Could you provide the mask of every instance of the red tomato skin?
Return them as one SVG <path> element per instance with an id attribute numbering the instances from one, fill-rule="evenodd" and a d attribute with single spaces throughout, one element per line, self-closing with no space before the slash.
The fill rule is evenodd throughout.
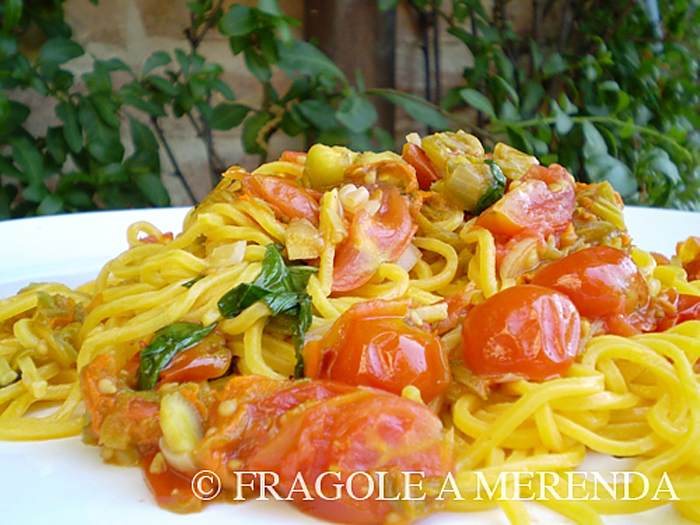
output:
<path id="1" fill-rule="evenodd" d="M 232 359 L 232 353 L 229 349 L 210 353 L 202 351 L 195 347 L 183 351 L 175 355 L 165 368 L 159 374 L 159 383 L 177 382 L 177 383 L 206 381 L 223 376 L 229 369 Z"/>
<path id="2" fill-rule="evenodd" d="M 565 295 L 550 289 L 533 285 L 517 285 L 499 292 L 469 311 L 464 321 L 462 330 L 463 358 L 466 365 L 479 376 L 496 380 L 513 375 L 530 380 L 541 381 L 562 376 L 569 369 L 579 350 L 581 331 L 581 324 L 579 314 L 574 305 Z"/>
<path id="3" fill-rule="evenodd" d="M 368 282 L 382 263 L 395 260 L 403 253 L 412 240 L 417 228 L 411 216 L 408 198 L 401 194 L 394 185 L 379 183 L 368 187 L 371 193 L 378 190 L 382 193 L 381 207 L 373 216 L 366 210 L 362 209 L 355 214 L 350 225 L 348 238 L 336 247 L 332 291 L 337 292 L 344 292 L 352 290 Z"/>
<path id="4" fill-rule="evenodd" d="M 606 321 L 609 332 L 630 335 L 631 325 L 637 322 L 629 316 L 648 305 L 650 296 L 648 286 L 638 267 L 627 253 L 608 246 L 601 245 L 574 252 L 563 258 L 545 266 L 534 275 L 532 284 L 544 286 L 557 290 L 570 298 L 582 316 L 591 319 L 602 319 Z"/>
<path id="5" fill-rule="evenodd" d="M 375 300 L 352 307 L 338 319 L 323 338 L 307 343 L 304 349 L 305 376 L 314 379 L 318 378 L 329 379 L 347 384 L 373 387 L 400 395 L 404 387 L 411 385 L 420 390 L 423 401 L 427 403 L 438 397 L 449 386 L 451 379 L 446 350 L 440 338 L 425 330 L 409 326 L 404 318 L 407 312 L 407 303 Z"/>
<path id="6" fill-rule="evenodd" d="M 190 477 L 175 470 L 166 463 L 162 472 L 151 472 L 151 465 L 157 453 L 157 449 L 151 449 L 141 453 L 142 469 L 144 479 L 146 484 L 159 506 L 172 512 L 181 513 L 199 512 L 202 508 L 202 500 L 196 497 L 192 490 Z"/>
<path id="7" fill-rule="evenodd" d="M 315 480 L 326 471 L 338 472 L 341 478 L 328 477 L 330 483 L 342 483 L 353 473 L 361 471 L 423 471 L 426 477 L 444 477 L 453 467 L 451 442 L 445 436 L 440 420 L 425 406 L 392 394 L 323 380 L 307 381 L 279 381 L 259 376 L 236 376 L 231 378 L 218 396 L 218 403 L 236 401 L 237 411 L 222 414 L 215 403 L 209 413 L 208 432 L 197 452 L 202 467 L 218 473 L 224 487 L 237 492 L 237 477 L 229 462 L 234 459 L 242 472 L 275 472 L 280 478 L 274 490 L 283 498 L 288 496 L 299 474 L 311 492 L 314 501 L 304 501 L 296 491 L 293 503 L 302 510 L 319 518 L 358 524 L 381 523 L 393 508 L 389 502 L 375 499 L 359 501 L 343 493 L 339 500 L 325 501 L 314 489 Z M 334 496 L 334 488 L 325 483 L 321 486 L 324 496 Z M 256 498 L 259 484 L 248 495 Z M 434 504 L 428 511 L 439 510 L 439 504 Z"/>
<path id="8" fill-rule="evenodd" d="M 439 173 L 423 150 L 418 145 L 407 143 L 403 146 L 402 153 L 402 158 L 415 169 L 420 190 L 428 191 L 433 183 L 440 179 Z"/>
<path id="9" fill-rule="evenodd" d="M 241 183 L 246 194 L 259 198 L 276 208 L 283 214 L 290 218 L 307 219 L 315 226 L 319 226 L 319 206 L 317 201 L 303 188 L 295 182 L 276 175 L 251 175 L 242 179 Z"/>
<path id="10" fill-rule="evenodd" d="M 655 331 L 664 331 L 687 320 L 696 320 L 700 319 L 700 297 L 686 294 L 679 294 L 675 301 L 675 313 L 665 316 L 658 324 Z"/>
<path id="11" fill-rule="evenodd" d="M 327 477 L 321 486 L 323 495 L 334 496 L 333 484 L 345 484 L 351 474 L 359 472 L 388 472 L 393 480 L 400 482 L 402 472 L 421 471 L 426 478 L 444 479 L 453 467 L 451 447 L 445 439 L 440 420 L 425 406 L 401 397 L 366 389 L 355 389 L 350 392 L 313 405 L 281 428 L 279 433 L 252 457 L 247 468 L 258 471 L 276 470 L 280 477 L 279 489 L 281 494 L 288 494 L 299 472 L 314 496 L 306 502 L 297 492 L 293 502 L 302 510 L 316 517 L 337 522 L 360 524 L 381 524 L 394 508 L 389 501 L 378 499 L 378 487 L 372 492 L 373 496 L 364 501 L 351 497 L 343 488 L 338 500 L 326 500 L 315 493 L 314 481 L 326 472 L 334 471 L 339 473 L 339 478 Z M 363 494 L 362 477 L 353 486 L 357 494 Z M 439 510 L 439 503 L 430 510 Z"/>
<path id="12" fill-rule="evenodd" d="M 492 206 L 483 212 L 477 219 L 476 224 L 489 230 L 495 235 L 510 237 L 524 233 L 546 237 L 551 234 L 563 231 L 570 222 L 575 206 L 575 195 L 573 178 L 562 166 L 554 164 L 549 167 L 533 165 L 523 177 L 512 184 L 504 196 Z"/>

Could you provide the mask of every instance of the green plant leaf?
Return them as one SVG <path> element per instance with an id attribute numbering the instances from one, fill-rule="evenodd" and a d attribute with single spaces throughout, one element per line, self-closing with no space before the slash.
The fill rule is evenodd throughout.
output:
<path id="1" fill-rule="evenodd" d="M 59 213 L 64 210 L 64 205 L 63 200 L 61 197 L 54 194 L 47 194 L 41 201 L 39 205 L 36 210 L 38 215 L 51 215 Z"/>
<path id="2" fill-rule="evenodd" d="M 49 193 L 49 192 L 45 184 L 41 183 L 42 184 L 32 184 L 26 187 L 22 192 L 22 197 L 28 201 L 39 204 Z"/>
<path id="3" fill-rule="evenodd" d="M 495 78 L 498 86 L 502 89 L 504 93 L 516 107 L 520 104 L 520 99 L 517 91 L 506 78 L 500 76 L 496 76 Z"/>
<path id="4" fill-rule="evenodd" d="M 262 30 L 258 32 L 258 39 L 260 51 L 268 64 L 274 64 L 278 62 L 279 58 L 279 50 L 278 48 L 279 44 L 273 31 L 269 30 Z"/>
<path id="5" fill-rule="evenodd" d="M 153 70 L 157 68 L 171 63 L 172 60 L 170 54 L 164 51 L 156 51 L 149 56 L 146 60 L 143 67 L 141 74 L 145 76 Z"/>
<path id="6" fill-rule="evenodd" d="M 583 150 L 584 158 L 588 159 L 608 154 L 608 148 L 602 134 L 596 129 L 595 125 L 588 121 L 584 121 L 582 125 L 584 136 L 584 145 Z"/>
<path id="7" fill-rule="evenodd" d="M 371 102 L 356 92 L 352 92 L 351 96 L 346 98 L 341 101 L 335 114 L 336 118 L 353 133 L 363 133 L 372 127 L 378 119 L 376 110 Z"/>
<path id="8" fill-rule="evenodd" d="M 398 4 L 400 0 L 379 0 L 378 3 L 378 7 L 380 11 L 388 11 L 395 8 Z"/>
<path id="9" fill-rule="evenodd" d="M 124 184 L 129 182 L 130 178 L 129 170 L 124 163 L 119 162 L 117 163 L 112 163 L 101 167 L 97 170 L 96 175 L 97 184 L 101 186 L 113 184 Z"/>
<path id="10" fill-rule="evenodd" d="M 244 122 L 243 129 L 242 140 L 244 148 L 247 153 L 261 155 L 265 153 L 267 149 L 266 137 L 261 136 L 262 129 L 272 118 L 268 113 L 260 111 L 249 116 Z"/>
<path id="11" fill-rule="evenodd" d="M 11 145 L 12 151 L 12 157 L 22 174 L 24 182 L 29 186 L 33 185 L 44 186 L 44 177 L 47 175 L 43 157 L 41 153 L 34 143 L 24 134 L 19 136 L 10 138 L 7 142 Z"/>
<path id="12" fill-rule="evenodd" d="M 31 111 L 30 108 L 25 105 L 15 101 L 7 99 L 0 91 L 0 137 L 6 136 L 13 133 L 16 129 L 24 123 L 29 116 Z"/>
<path id="13" fill-rule="evenodd" d="M 469 88 L 465 88 L 460 91 L 460 95 L 465 102 L 474 108 L 492 118 L 496 118 L 495 112 L 491 101 L 484 95 L 475 89 Z"/>
<path id="14" fill-rule="evenodd" d="M 437 130 L 446 130 L 449 126 L 446 117 L 426 101 L 399 92 L 393 93 L 381 92 L 380 96 L 401 107 L 413 118 Z"/>
<path id="15" fill-rule="evenodd" d="M 279 0 L 258 0 L 257 9 L 262 12 L 271 16 L 276 17 L 280 17 L 284 16 L 284 12 L 279 8 L 278 3 Z"/>
<path id="16" fill-rule="evenodd" d="M 218 78 L 215 78 L 210 80 L 210 88 L 215 91 L 219 93 L 229 102 L 233 102 L 236 98 L 235 93 L 231 89 L 225 82 Z"/>
<path id="17" fill-rule="evenodd" d="M 40 51 L 36 63 L 37 67 L 42 67 L 46 65 L 57 66 L 66 62 L 72 59 L 83 55 L 84 51 L 81 45 L 74 41 L 67 38 L 57 37 L 45 42 Z"/>
<path id="18" fill-rule="evenodd" d="M 16 186 L 10 184 L 4 186 L 0 185 L 0 220 L 6 220 L 12 218 L 12 212 L 11 208 L 18 191 Z"/>
<path id="19" fill-rule="evenodd" d="M 157 207 L 165 207 L 170 205 L 170 198 L 159 177 L 154 174 L 148 173 L 140 173 L 133 176 L 139 189 L 148 200 Z"/>
<path id="20" fill-rule="evenodd" d="M 542 67 L 542 71 L 544 78 L 550 78 L 568 71 L 570 67 L 567 61 L 558 53 L 554 52 L 547 57 Z"/>
<path id="21" fill-rule="evenodd" d="M 245 48 L 244 55 L 245 62 L 248 69 L 260 82 L 265 83 L 269 81 L 272 75 L 272 72 L 268 63 L 264 56 L 251 46 Z"/>
<path id="22" fill-rule="evenodd" d="M 149 127 L 130 116 L 131 133 L 134 152 L 127 161 L 129 167 L 132 171 L 136 169 L 142 169 L 156 174 L 160 173 L 160 166 L 159 147 L 158 142 L 154 134 Z"/>
<path id="23" fill-rule="evenodd" d="M 189 76 L 190 72 L 190 58 L 185 52 L 180 49 L 175 49 L 174 53 L 179 66 L 182 73 L 185 77 Z"/>
<path id="24" fill-rule="evenodd" d="M 644 162 L 648 164 L 650 168 L 662 174 L 674 185 L 681 184 L 682 181 L 678 167 L 671 159 L 667 151 L 660 148 L 654 148 L 645 155 Z"/>
<path id="25" fill-rule="evenodd" d="M 322 130 L 326 130 L 335 127 L 338 123 L 335 117 L 335 113 L 332 107 L 325 100 L 315 99 L 309 99 L 301 102 L 295 106 L 306 121 L 310 122 L 314 126 Z"/>
<path id="26" fill-rule="evenodd" d="M 241 104 L 220 103 L 212 109 L 212 115 L 209 122 L 212 129 L 221 130 L 229 130 L 241 124 L 251 110 L 251 108 Z"/>
<path id="27" fill-rule="evenodd" d="M 565 112 L 554 99 L 550 99 L 550 106 L 552 110 L 555 115 L 555 128 L 557 132 L 560 136 L 564 136 L 568 134 L 574 127 L 574 123 L 572 119 Z"/>
<path id="28" fill-rule="evenodd" d="M 592 182 L 600 182 L 607 180 L 613 187 L 623 198 L 628 197 L 637 191 L 637 181 L 628 166 L 618 159 L 606 153 L 589 158 L 584 163 L 587 174 Z"/>
<path id="29" fill-rule="evenodd" d="M 278 66 L 287 74 L 292 77 L 298 74 L 313 76 L 324 74 L 340 79 L 347 83 L 346 77 L 333 61 L 328 58 L 323 52 L 313 45 L 307 42 L 295 40 L 291 45 L 280 46 L 280 59 Z"/>
<path id="30" fill-rule="evenodd" d="M 121 161 L 124 153 L 124 147 L 122 143 L 119 129 L 108 126 L 103 122 L 94 106 L 90 100 L 84 98 L 80 100 L 78 108 L 78 119 L 85 133 L 85 139 L 87 150 L 95 159 L 104 164 Z"/>
<path id="31" fill-rule="evenodd" d="M 153 75 L 147 75 L 142 80 L 146 85 L 151 87 L 162 93 L 168 97 L 172 98 L 178 96 L 178 86 L 169 80 L 165 78 L 159 76 Z"/>
<path id="32" fill-rule="evenodd" d="M 122 97 L 123 104 L 129 105 L 138 109 L 149 115 L 157 117 L 163 117 L 167 116 L 167 113 L 162 106 L 150 100 L 146 100 L 131 94 L 124 94 Z"/>
<path id="33" fill-rule="evenodd" d="M 73 153 L 79 153 L 83 148 L 83 138 L 78 116 L 78 111 L 75 106 L 67 102 L 62 102 L 57 105 L 55 112 L 57 116 L 64 123 L 63 130 L 64 138 Z"/>
<path id="34" fill-rule="evenodd" d="M 16 36 L 4 31 L 0 31 L 0 61 L 4 61 L 13 55 L 17 51 L 18 47 L 18 41 Z"/>
<path id="35" fill-rule="evenodd" d="M 118 102 L 111 98 L 111 92 L 106 94 L 95 95 L 89 98 L 103 122 L 108 126 L 115 129 L 119 129 L 121 122 L 119 115 L 119 111 L 120 107 Z"/>
<path id="36" fill-rule="evenodd" d="M 13 30 L 21 20 L 23 7 L 23 0 L 4 0 L 3 29 L 8 32 Z"/>
<path id="37" fill-rule="evenodd" d="M 69 149 L 60 127 L 48 127 L 46 134 L 46 148 L 48 153 L 58 166 L 62 166 L 65 161 L 66 161 L 68 149 Z"/>
<path id="38" fill-rule="evenodd" d="M 545 90 L 540 83 L 530 81 L 525 84 L 524 91 L 524 95 L 521 99 L 520 111 L 524 118 L 528 118 L 532 114 L 536 113 L 542 102 L 546 94 Z"/>
<path id="39" fill-rule="evenodd" d="M 219 19 L 219 30 L 226 36 L 232 37 L 248 35 L 257 29 L 258 23 L 254 14 L 253 10 L 249 7 L 242 5 L 234 5 Z"/>

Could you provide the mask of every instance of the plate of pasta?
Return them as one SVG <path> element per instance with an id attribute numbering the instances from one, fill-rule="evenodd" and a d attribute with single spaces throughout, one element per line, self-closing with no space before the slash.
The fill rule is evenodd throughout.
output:
<path id="1" fill-rule="evenodd" d="M 609 184 L 580 184 L 561 166 L 542 167 L 537 159 L 500 143 L 488 154 L 476 138 L 463 132 L 408 137 L 401 153 L 358 153 L 315 144 L 307 153 L 288 152 L 250 172 L 233 166 L 198 207 L 80 214 L 0 222 L 5 255 L 0 262 L 0 485 L 3 519 L 18 521 L 173 523 L 253 521 L 264 523 L 562 523 L 691 523 L 700 520 L 700 388 L 697 365 L 700 340 L 700 213 L 625 207 Z"/>

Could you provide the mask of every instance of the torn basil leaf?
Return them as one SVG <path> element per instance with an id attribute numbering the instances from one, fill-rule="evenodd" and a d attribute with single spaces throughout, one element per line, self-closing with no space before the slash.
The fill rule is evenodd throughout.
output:
<path id="1" fill-rule="evenodd" d="M 190 288 L 200 280 L 204 278 L 204 275 L 200 275 L 182 284 L 182 286 L 186 288 Z"/>
<path id="2" fill-rule="evenodd" d="M 493 177 L 492 185 L 482 194 L 477 203 L 474 213 L 478 215 L 494 204 L 504 195 L 507 181 L 506 178 L 501 169 L 494 160 L 488 159 L 484 161 L 490 166 Z"/>
<path id="3" fill-rule="evenodd" d="M 149 345 L 142 350 L 140 356 L 140 362 L 136 376 L 138 390 L 149 390 L 154 388 L 157 383 L 160 371 L 167 365 L 176 354 L 191 347 L 212 332 L 217 323 L 206 326 L 194 323 L 178 322 L 165 327 L 157 331 L 154 338 Z"/>
<path id="4" fill-rule="evenodd" d="M 305 292 L 310 276 L 317 272 L 317 268 L 304 265 L 291 265 L 282 255 L 283 246 L 272 244 L 267 246 L 260 273 L 253 283 L 245 283 L 235 287 L 222 296 L 218 302 L 219 311 L 223 317 L 234 318 L 254 303 L 261 301 L 269 307 L 273 316 L 286 315 L 291 318 L 292 335 L 297 356 L 297 364 L 295 370 L 295 377 L 303 377 L 303 361 L 301 357 L 305 333 L 311 325 L 312 317 L 312 298 Z"/>

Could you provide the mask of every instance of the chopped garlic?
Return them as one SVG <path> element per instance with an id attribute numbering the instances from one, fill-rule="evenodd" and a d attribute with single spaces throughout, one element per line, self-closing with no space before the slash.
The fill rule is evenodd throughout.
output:
<path id="1" fill-rule="evenodd" d="M 227 267 L 243 261 L 244 259 L 246 248 L 246 241 L 241 240 L 233 243 L 221 245 L 213 249 L 208 258 L 210 264 L 214 267 Z"/>
<path id="2" fill-rule="evenodd" d="M 320 225 L 321 231 L 325 238 L 329 240 L 331 244 L 336 245 L 347 239 L 348 231 L 343 216 L 343 209 L 340 203 L 337 189 L 334 189 L 325 193 L 322 198 L 320 212 Z"/>
<path id="3" fill-rule="evenodd" d="M 300 219 L 293 219 L 290 224 L 285 233 L 287 253 L 289 260 L 309 260 L 319 258 L 324 246 L 323 239 L 319 231 L 311 222 L 304 218 Z"/>
<path id="4" fill-rule="evenodd" d="M 348 184 L 339 189 L 339 194 L 340 200 L 344 209 L 354 214 L 370 199 L 370 193 L 364 186 L 358 187 L 353 184 Z"/>
<path id="5" fill-rule="evenodd" d="M 169 449 L 176 453 L 194 451 L 204 435 L 200 414 L 194 406 L 178 391 L 162 396 L 160 411 L 160 424 L 164 437 Z"/>
<path id="6" fill-rule="evenodd" d="M 107 395 L 111 395 L 117 393 L 117 388 L 113 381 L 107 378 L 103 378 L 97 383 L 97 388 L 100 393 Z"/>
<path id="7" fill-rule="evenodd" d="M 419 134 L 415 132 L 413 132 L 408 134 L 405 138 L 406 142 L 420 147 L 422 146 L 422 140 Z"/>

